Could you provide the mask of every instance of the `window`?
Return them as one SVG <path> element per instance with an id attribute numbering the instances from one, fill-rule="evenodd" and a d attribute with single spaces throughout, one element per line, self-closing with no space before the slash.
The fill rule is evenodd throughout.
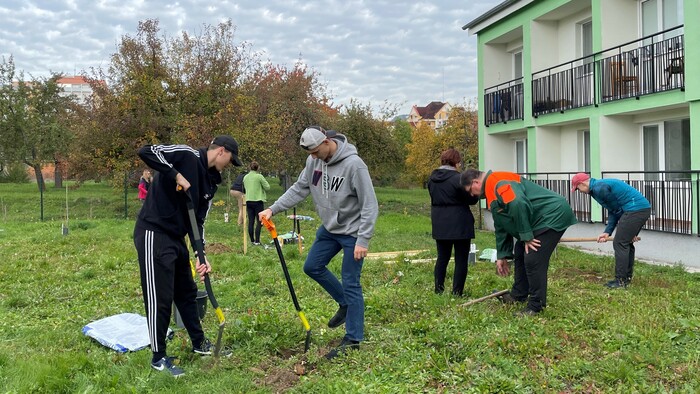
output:
<path id="1" fill-rule="evenodd" d="M 642 128 L 644 171 L 686 171 L 690 170 L 690 123 L 689 119 L 665 121 L 661 123 L 645 125 Z M 676 179 L 684 179 L 688 178 L 688 174 L 676 173 L 671 173 L 666 176 L 667 180 Z M 648 179 L 660 179 L 659 175 L 649 175 Z"/>
<path id="2" fill-rule="evenodd" d="M 591 169 L 590 162 L 590 130 L 583 130 L 579 132 L 579 148 L 580 146 L 579 154 L 579 158 L 580 168 L 582 168 L 584 172 L 590 173 Z"/>
<path id="3" fill-rule="evenodd" d="M 513 109 L 521 109 L 518 111 L 522 111 L 523 91 L 522 76 L 523 78 L 523 62 L 522 49 L 513 53 L 513 80 L 521 79 L 521 80 L 513 83 L 506 94 L 508 102 L 508 115 L 509 119 L 515 119 L 519 118 L 522 119 L 522 115 L 513 114 Z M 501 100 L 504 99 L 502 94 Z"/>
<path id="4" fill-rule="evenodd" d="M 686 171 L 690 170 L 690 123 L 688 118 L 683 120 L 671 121 L 664 122 L 665 171 Z M 686 178 L 688 174 L 673 174 L 672 179 Z"/>
<path id="5" fill-rule="evenodd" d="M 527 142 L 526 138 L 521 140 L 516 140 L 515 143 L 516 165 L 516 173 L 522 174 L 527 173 Z"/>
<path id="6" fill-rule="evenodd" d="M 589 56 L 593 54 L 593 38 L 592 21 L 587 21 L 580 24 L 580 36 L 581 40 L 580 45 L 581 51 L 580 56 L 585 57 Z M 590 57 L 583 60 L 584 64 L 592 63 L 593 59 L 594 58 Z"/>
<path id="7" fill-rule="evenodd" d="M 523 78 L 523 60 L 522 51 L 518 51 L 513 53 L 513 79 Z"/>
<path id="8" fill-rule="evenodd" d="M 643 0 L 641 4 L 642 36 L 652 35 L 661 31 L 681 25 L 683 20 L 683 0 Z M 681 28 L 668 33 L 664 38 L 668 38 L 682 34 Z"/>

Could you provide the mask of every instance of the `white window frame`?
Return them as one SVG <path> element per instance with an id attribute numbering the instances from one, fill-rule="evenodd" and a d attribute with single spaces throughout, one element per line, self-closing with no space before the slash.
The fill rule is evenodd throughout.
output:
<path id="1" fill-rule="evenodd" d="M 677 10 L 677 19 L 676 27 L 677 26 L 683 24 L 684 16 L 683 0 L 639 0 L 638 7 L 639 31 L 640 37 L 644 36 L 644 29 L 643 7 L 644 3 L 648 3 L 650 1 L 656 1 L 656 15 L 657 19 L 655 32 L 659 32 L 676 26 L 674 26 L 665 26 L 664 17 L 664 3 L 671 1 L 675 2 Z M 682 29 L 668 33 L 664 38 L 668 38 L 682 34 Z"/>
<path id="2" fill-rule="evenodd" d="M 585 172 L 590 173 L 591 169 L 590 166 L 591 162 L 590 157 L 591 152 L 590 141 L 590 129 L 585 129 L 583 130 L 579 130 L 578 135 L 578 144 L 579 148 L 578 152 L 579 158 L 579 168 Z"/>
<path id="3" fill-rule="evenodd" d="M 524 76 L 523 51 L 523 50 L 524 49 L 520 48 L 512 52 L 512 80 L 519 79 L 517 78 L 521 78 Z M 516 67 L 518 56 L 519 54 L 520 59 L 520 63 L 519 67 L 520 69 L 521 75 L 516 75 Z"/>
<path id="4" fill-rule="evenodd" d="M 528 161 L 527 142 L 527 138 L 520 138 L 514 140 L 514 146 L 515 168 L 515 173 L 528 173 Z M 522 163 L 519 156 L 519 145 L 522 146 L 522 150 L 523 158 Z M 519 171 L 519 166 L 522 164 L 523 167 L 523 171 Z"/>
<path id="5" fill-rule="evenodd" d="M 641 159 L 640 168 L 646 171 L 645 162 L 645 156 L 646 148 L 644 138 L 644 131 L 645 127 L 655 126 L 658 132 L 657 139 L 658 161 L 658 171 L 664 171 L 665 165 L 665 158 L 664 139 L 664 124 L 663 120 L 658 122 L 650 122 L 640 125 L 640 130 L 642 150 L 641 151 L 642 153 L 640 159 Z"/>
<path id="6" fill-rule="evenodd" d="M 640 130 L 642 150 L 640 168 L 644 169 L 645 167 L 644 156 L 645 150 L 643 132 L 644 134 L 644 127 L 652 126 L 656 126 L 658 131 L 658 154 L 659 166 L 658 171 L 667 171 L 666 166 L 666 155 L 665 134 L 666 136 L 665 122 L 676 121 L 682 121 L 688 118 L 682 118 L 678 119 L 665 119 L 660 121 L 644 123 L 640 125 Z"/>
<path id="7" fill-rule="evenodd" d="M 588 18 L 577 23 L 577 53 L 578 57 L 582 57 L 594 54 L 593 45 L 593 32 L 592 19 Z M 585 37 L 584 32 L 584 26 L 589 24 L 591 25 L 590 33 L 591 47 L 589 54 L 584 53 L 584 41 Z M 583 61 L 583 63 L 590 63 L 594 60 L 592 59 L 589 61 Z"/>

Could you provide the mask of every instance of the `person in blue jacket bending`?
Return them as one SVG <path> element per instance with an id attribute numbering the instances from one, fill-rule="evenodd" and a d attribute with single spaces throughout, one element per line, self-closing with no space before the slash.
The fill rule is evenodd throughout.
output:
<path id="1" fill-rule="evenodd" d="M 584 173 L 578 173 L 571 179 L 572 191 L 578 190 L 583 193 L 589 194 L 604 208 L 608 210 L 608 218 L 607 225 L 603 233 L 598 236 L 598 242 L 606 242 L 609 236 L 617 229 L 613 243 L 616 264 L 615 269 L 615 279 L 608 282 L 606 286 L 610 288 L 623 288 L 628 286 L 632 278 L 635 253 L 634 242 L 640 231 L 651 215 L 651 204 L 640 192 L 628 184 L 618 179 L 595 179 Z"/>

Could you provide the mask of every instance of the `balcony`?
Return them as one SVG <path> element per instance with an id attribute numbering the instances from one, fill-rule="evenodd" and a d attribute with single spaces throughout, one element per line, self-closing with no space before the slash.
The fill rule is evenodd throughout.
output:
<path id="1" fill-rule="evenodd" d="M 541 115 L 569 110 L 624 99 L 678 89 L 685 90 L 685 62 L 683 25 L 581 58 L 540 71 L 532 75 L 532 113 L 535 118 Z M 487 89 L 485 97 L 492 94 Z M 491 124 L 487 115 L 486 124 Z"/>
<path id="2" fill-rule="evenodd" d="M 499 123 L 506 123 L 511 120 L 520 119 L 524 119 L 523 84 L 523 77 L 494 86 L 485 90 L 484 99 L 485 107 L 487 110 L 485 116 L 485 123 L 487 127 L 492 124 Z"/>

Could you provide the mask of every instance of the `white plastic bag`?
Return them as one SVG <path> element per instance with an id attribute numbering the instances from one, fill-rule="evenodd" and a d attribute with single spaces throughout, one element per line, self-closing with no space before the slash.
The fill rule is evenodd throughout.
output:
<path id="1" fill-rule="evenodd" d="M 488 260 L 493 263 L 495 263 L 497 256 L 497 250 L 495 249 L 484 249 L 479 257 L 480 260 Z"/>
<path id="2" fill-rule="evenodd" d="M 129 351 L 134 351 L 142 349 L 150 345 L 146 318 L 140 315 L 131 313 L 123 313 L 104 318 L 90 323 L 83 327 L 82 331 L 85 335 L 93 338 L 103 345 L 121 353 Z M 168 329 L 169 333 L 172 331 Z"/>

